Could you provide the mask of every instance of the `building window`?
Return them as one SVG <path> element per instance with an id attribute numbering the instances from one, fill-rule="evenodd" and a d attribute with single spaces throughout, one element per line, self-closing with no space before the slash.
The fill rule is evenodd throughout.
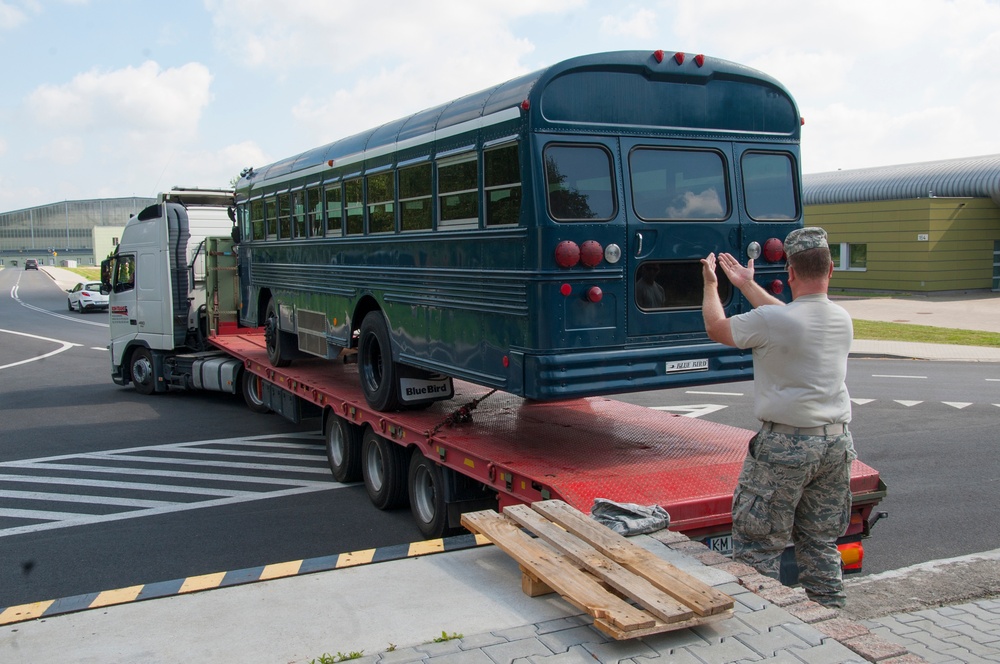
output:
<path id="1" fill-rule="evenodd" d="M 838 243 L 830 245 L 831 256 L 834 264 L 834 269 L 838 271 L 865 271 L 867 268 L 867 244 Z"/>

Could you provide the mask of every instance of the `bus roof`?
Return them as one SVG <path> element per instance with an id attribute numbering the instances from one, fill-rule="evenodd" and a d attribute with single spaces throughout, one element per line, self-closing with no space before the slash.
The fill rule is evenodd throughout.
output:
<path id="1" fill-rule="evenodd" d="M 575 57 L 480 91 L 247 172 L 237 185 L 238 196 L 263 185 L 314 175 L 317 184 L 326 170 L 357 164 L 353 171 L 360 173 L 366 161 L 479 128 L 527 119 L 529 125 L 539 128 L 584 122 L 611 124 L 621 127 L 671 127 L 675 129 L 768 133 L 798 141 L 800 121 L 794 102 L 785 88 L 769 75 L 739 64 L 720 59 L 658 51 L 622 51 Z M 700 124 L 692 124 L 685 106 L 685 91 L 706 90 L 713 80 L 730 87 L 717 93 L 711 106 L 720 109 Z M 748 103 L 736 103 L 732 87 L 742 85 L 761 92 Z M 625 96 L 638 97 L 625 115 L 614 101 Z M 650 90 L 649 81 L 668 84 L 657 93 Z M 764 102 L 762 91 L 777 92 Z"/>

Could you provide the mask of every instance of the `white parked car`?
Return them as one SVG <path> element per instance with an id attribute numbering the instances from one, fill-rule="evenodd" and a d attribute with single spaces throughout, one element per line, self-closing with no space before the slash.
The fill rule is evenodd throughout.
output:
<path id="1" fill-rule="evenodd" d="M 68 306 L 69 310 L 78 310 L 82 313 L 87 311 L 98 310 L 107 310 L 109 305 L 109 300 L 107 294 L 101 294 L 101 284 L 98 280 L 91 282 L 83 282 L 79 283 L 73 288 L 68 290 Z"/>

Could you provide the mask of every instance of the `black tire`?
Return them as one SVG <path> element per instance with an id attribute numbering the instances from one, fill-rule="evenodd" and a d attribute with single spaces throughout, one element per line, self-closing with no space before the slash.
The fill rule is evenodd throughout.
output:
<path id="1" fill-rule="evenodd" d="M 440 466 L 426 457 L 418 450 L 414 450 L 410 461 L 408 477 L 409 498 L 412 515 L 421 533 L 428 539 L 440 538 L 455 534 L 459 529 L 449 527 L 447 505 L 445 498 L 443 472 Z"/>
<path id="2" fill-rule="evenodd" d="M 271 412 L 270 408 L 264 403 L 262 393 L 263 383 L 263 379 L 259 376 L 245 369 L 241 371 L 240 386 L 242 396 L 247 406 L 252 412 L 263 414 Z"/>
<path id="3" fill-rule="evenodd" d="M 132 354 L 129 365 L 131 379 L 136 391 L 141 394 L 146 395 L 150 395 L 155 393 L 156 383 L 155 371 L 151 352 L 146 347 L 139 347 Z"/>
<path id="4" fill-rule="evenodd" d="M 273 299 L 268 301 L 265 317 L 265 338 L 267 354 L 271 365 L 277 367 L 287 367 L 291 362 L 288 345 L 290 335 L 279 330 L 277 308 Z"/>
<path id="5" fill-rule="evenodd" d="M 359 332 L 358 351 L 358 367 L 361 384 L 366 400 L 373 409 L 384 412 L 398 410 L 401 406 L 398 391 L 398 372 L 392 358 L 391 340 L 385 318 L 381 311 L 374 311 L 367 314 L 362 321 Z"/>
<path id="6" fill-rule="evenodd" d="M 71 300 L 69 299 L 67 299 L 68 309 L 70 311 L 74 311 L 74 308 Z"/>
<path id="7" fill-rule="evenodd" d="M 363 438 L 361 460 L 363 480 L 371 501 L 379 510 L 389 510 L 405 506 L 408 497 L 407 482 L 407 470 L 408 458 L 403 448 L 379 435 L 367 428 Z"/>
<path id="8" fill-rule="evenodd" d="M 362 479 L 362 432 L 361 427 L 331 413 L 327 418 L 324 432 L 328 462 L 333 476 L 338 482 L 347 483 L 357 482 Z"/>

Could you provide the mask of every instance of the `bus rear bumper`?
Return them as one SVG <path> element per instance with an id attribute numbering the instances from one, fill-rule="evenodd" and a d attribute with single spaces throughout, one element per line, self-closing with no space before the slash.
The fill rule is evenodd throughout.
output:
<path id="1" fill-rule="evenodd" d="M 700 343 L 684 346 L 659 346 L 615 351 L 566 353 L 547 355 L 524 354 L 524 396 L 531 399 L 550 400 L 740 381 L 752 378 L 752 352 L 713 343 Z"/>

